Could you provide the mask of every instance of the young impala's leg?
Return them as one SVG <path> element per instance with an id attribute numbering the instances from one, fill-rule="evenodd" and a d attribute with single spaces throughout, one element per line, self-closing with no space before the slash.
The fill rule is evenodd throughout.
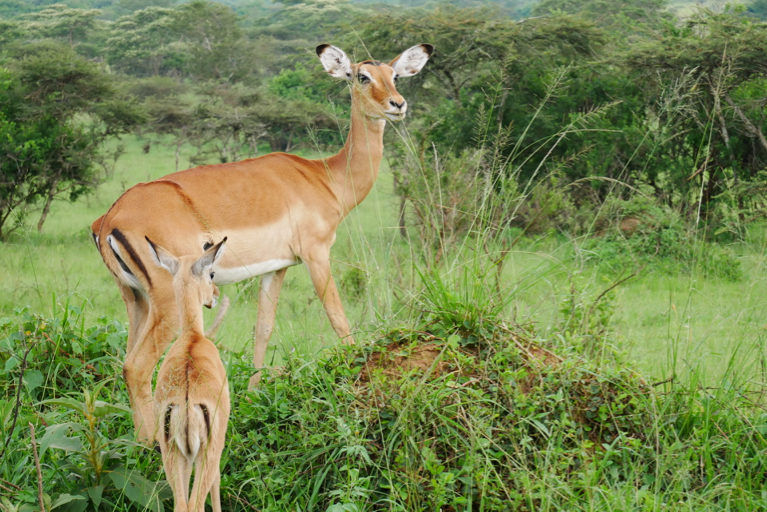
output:
<path id="1" fill-rule="evenodd" d="M 205 502 L 208 495 L 213 490 L 214 484 L 220 479 L 220 453 L 213 453 L 210 449 L 210 443 L 206 443 L 202 446 L 195 464 L 195 479 L 189 499 L 189 512 L 205 512 Z M 212 501 L 213 506 L 216 506 L 215 501 Z M 215 498 L 212 494 L 210 498 Z"/>
<path id="2" fill-rule="evenodd" d="M 213 512 L 222 512 L 220 500 L 220 473 L 217 473 L 216 477 L 211 487 L 210 493 Z"/>
<path id="3" fill-rule="evenodd" d="M 164 467 L 166 471 L 166 478 L 172 489 L 174 497 L 174 512 L 186 512 L 188 507 L 189 485 L 189 481 L 191 476 L 192 466 L 188 461 L 179 451 L 177 447 L 173 447 L 170 443 L 165 445 L 162 455 Z"/>
<path id="4" fill-rule="evenodd" d="M 303 259 L 308 269 L 317 294 L 322 302 L 332 327 L 343 342 L 350 345 L 354 343 L 347 318 L 335 283 L 331 274 L 329 255 L 329 250 L 317 250 Z"/>
<path id="5" fill-rule="evenodd" d="M 153 373 L 162 355 L 175 334 L 179 323 L 175 300 L 170 296 L 153 297 L 145 327 L 140 334 L 133 348 L 127 356 L 124 364 L 123 373 L 129 393 L 137 437 L 144 442 L 149 443 L 155 441 L 155 432 L 157 425 L 152 397 L 151 384 Z"/>
<path id="6" fill-rule="evenodd" d="M 264 274 L 261 279 L 261 284 L 258 301 L 258 312 L 255 336 L 253 365 L 258 371 L 250 380 L 250 388 L 255 387 L 259 382 L 267 348 L 268 342 L 272 334 L 276 313 L 276 309 L 279 296 L 286 272 L 288 268 L 284 268 L 273 272 Z"/>

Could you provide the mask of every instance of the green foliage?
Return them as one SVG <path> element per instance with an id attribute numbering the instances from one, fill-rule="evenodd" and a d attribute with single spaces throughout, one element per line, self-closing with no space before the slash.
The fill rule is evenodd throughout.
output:
<path id="1" fill-rule="evenodd" d="M 4 497 L 4 506 L 21 512 L 37 510 L 37 495 L 34 470 L 18 472 L 18 467 L 33 463 L 30 459 L 28 428 L 29 423 L 36 425 L 39 456 L 45 484 L 44 500 L 47 510 L 78 512 L 106 506 L 113 508 L 133 505 L 159 512 L 164 510 L 162 500 L 169 498 L 169 489 L 164 481 L 155 481 L 160 457 L 142 455 L 146 465 L 135 468 L 135 456 L 148 450 L 134 443 L 126 391 L 120 382 L 127 332 L 120 323 L 101 318 L 96 326 L 85 326 L 81 308 L 68 303 L 60 304 L 54 299 L 54 308 L 59 314 L 50 319 L 30 312 L 28 308 L 17 309 L 13 317 L 0 319 L 0 363 L 6 368 L 0 381 L 3 443 L 10 442 L 0 461 L 0 478 L 22 490 L 9 501 Z"/>
<path id="2" fill-rule="evenodd" d="M 100 151 L 104 141 L 129 130 L 140 119 L 140 115 L 131 102 L 116 98 L 111 79 L 97 65 L 82 58 L 70 48 L 48 41 L 11 48 L 5 69 L 0 68 L 0 152 L 4 157 L 0 162 L 0 174 L 3 178 L 0 187 L 0 238 L 22 225 L 28 209 L 40 200 L 44 203 L 38 229 L 41 229 L 52 200 L 64 194 L 71 201 L 93 189 L 99 181 L 97 165 L 107 165 L 108 157 Z"/>
<path id="3" fill-rule="evenodd" d="M 25 23 L 24 28 L 29 36 L 64 40 L 73 46 L 84 41 L 97 25 L 97 16 L 102 13 L 97 9 L 84 9 L 70 8 L 62 4 L 56 4 L 24 16 Z"/>
<path id="4" fill-rule="evenodd" d="M 593 507 L 610 500 L 634 507 L 683 494 L 687 500 L 719 500 L 714 475 L 734 477 L 745 487 L 735 501 L 746 508 L 759 499 L 763 476 L 754 478 L 767 461 L 760 450 L 763 427 L 744 427 L 752 419 L 762 425 L 759 412 L 742 410 L 736 391 L 702 392 L 695 385 L 674 387 L 671 393 L 657 396 L 636 374 L 607 359 L 591 359 L 580 354 L 573 330 L 559 341 L 549 342 L 522 328 L 509 329 L 488 319 L 479 322 L 473 301 L 462 308 L 476 313 L 457 323 L 440 314 L 422 316 L 428 323 L 389 332 L 367 347 L 340 350 L 317 362 L 291 357 L 282 373 L 270 375 L 259 388 L 237 404 L 225 464 L 224 487 L 237 488 L 239 498 L 262 510 L 309 509 L 342 510 L 420 510 L 446 507 L 491 510 L 530 510 Z M 427 288 L 421 304 L 448 304 L 439 296 L 460 291 Z M 265 484 L 262 491 L 238 483 L 238 470 Z M 737 443 L 731 443 L 725 433 L 740 428 Z M 454 307 L 464 299 L 450 299 Z"/>
<path id="5" fill-rule="evenodd" d="M 587 261 L 592 262 L 608 273 L 617 274 L 642 270 L 646 268 L 668 274 L 674 274 L 680 272 L 697 273 L 710 278 L 715 277 L 735 281 L 743 279 L 743 269 L 736 255 L 728 247 L 706 242 L 697 232 L 686 225 L 677 213 L 664 206 L 660 206 L 638 195 L 631 201 L 612 199 L 606 202 L 601 213 L 601 233 L 583 243 L 580 255 Z"/>

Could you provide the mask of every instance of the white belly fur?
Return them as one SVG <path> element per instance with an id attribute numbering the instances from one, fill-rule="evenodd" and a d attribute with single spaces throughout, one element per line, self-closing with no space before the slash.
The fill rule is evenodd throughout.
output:
<path id="1" fill-rule="evenodd" d="M 228 268 L 214 267 L 215 276 L 214 281 L 217 285 L 221 285 L 233 283 L 278 270 L 290 266 L 298 264 L 299 261 L 292 259 L 274 259 L 248 265 Z"/>

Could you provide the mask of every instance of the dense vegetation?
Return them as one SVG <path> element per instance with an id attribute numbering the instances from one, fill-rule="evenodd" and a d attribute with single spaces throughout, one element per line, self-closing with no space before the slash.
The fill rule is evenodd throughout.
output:
<path id="1" fill-rule="evenodd" d="M 675 14 L 663 0 L 450 2 L 284 1 L 67 0 L 0 0 L 0 229 L 10 290 L 0 309 L 0 510 L 11 512 L 96 510 L 163 510 L 172 505 L 158 454 L 135 443 L 121 371 L 126 335 L 116 292 L 104 268 L 102 280 L 67 271 L 64 259 L 98 260 L 85 233 L 91 216 L 134 182 L 198 164 L 235 161 L 275 150 L 325 154 L 342 144 L 348 120 L 348 92 L 324 74 L 312 49 L 329 41 L 358 58 L 391 59 L 408 46 L 428 41 L 437 49 L 423 73 L 397 85 L 410 104 L 408 120 L 387 132 L 385 181 L 391 179 L 396 201 L 375 204 L 394 212 L 372 230 L 361 217 L 350 217 L 334 251 L 344 302 L 358 321 L 360 347 L 318 353 L 322 332 L 307 322 L 272 359 L 275 368 L 254 392 L 244 390 L 252 371 L 244 344 L 256 314 L 251 310 L 222 350 L 233 392 L 233 415 L 222 469 L 225 510 L 751 510 L 766 506 L 765 495 L 764 333 L 742 335 L 744 322 L 763 324 L 761 297 L 753 304 L 742 297 L 760 296 L 764 259 L 763 220 L 767 190 L 767 81 L 765 2 Z M 655 287 L 685 279 L 688 303 L 709 284 L 715 294 L 736 289 L 738 310 L 723 320 L 722 345 L 733 345 L 713 370 L 678 347 L 706 341 L 692 336 L 693 313 L 664 289 L 646 301 L 664 306 L 639 322 L 668 330 L 643 377 L 624 352 L 649 340 L 618 335 L 616 325 L 631 320 L 633 303 L 621 309 L 616 290 L 642 277 Z M 88 212 L 67 234 L 42 232 L 65 199 Z M 41 272 L 35 258 L 49 249 L 67 282 L 49 300 L 47 286 L 59 272 Z M 290 299 L 281 306 L 304 323 L 313 298 Z M 145 158 L 153 165 L 116 177 L 120 158 Z M 233 289 L 241 303 L 253 299 L 249 284 Z M 104 317 L 100 294 L 114 302 Z M 531 253 L 545 253 L 535 264 L 523 260 Z"/>
<path id="2" fill-rule="evenodd" d="M 176 5 L 171 2 L 112 2 L 41 5 L 28 12 L 7 2 L 0 46 L 8 85 L 4 86 L 3 115 L 9 124 L 29 118 L 73 130 L 92 130 L 91 123 L 104 126 L 87 149 L 137 123 L 150 142 L 198 148 L 190 163 L 233 161 L 257 154 L 266 143 L 272 151 L 299 147 L 320 149 L 339 142 L 347 98 L 322 72 L 311 50 L 317 41 L 331 40 L 359 57 L 391 58 L 409 44 L 427 40 L 438 48 L 426 74 L 402 85 L 413 106 L 409 147 L 399 149 L 395 164 L 402 201 L 416 203 L 423 195 L 418 174 L 439 165 L 438 160 L 467 169 L 459 180 L 447 172 L 448 190 L 484 179 L 510 202 L 536 194 L 535 208 L 498 214 L 497 223 L 542 231 L 553 228 L 578 235 L 591 231 L 591 220 L 607 197 L 646 194 L 687 220 L 704 220 L 713 234 L 742 237 L 745 224 L 762 217 L 765 154 L 763 82 L 767 25 L 742 7 L 718 13 L 702 10 L 681 22 L 667 13 L 661 0 L 639 1 L 605 9 L 604 2 L 547 1 L 522 7 L 531 17 L 514 20 L 514 6 L 480 7 L 440 4 L 435 8 L 378 5 L 332 0 L 279 4 L 242 2 L 234 6 L 198 1 Z M 91 169 L 49 169 L 39 162 L 63 160 L 57 155 L 20 155 L 8 170 L 0 225 L 18 226 L 32 210 L 45 208 L 45 191 L 69 192 L 71 200 L 98 183 Z M 35 83 L 33 65 L 44 66 L 54 55 L 68 74 Z M 36 98 L 46 113 L 14 113 L 13 98 Z M 52 108 L 69 89 L 80 90 L 80 80 L 94 96 L 66 100 L 67 109 Z M 54 135 L 40 128 L 20 136 L 40 147 Z M 105 104 L 104 87 L 123 105 Z M 441 205 L 450 210 L 470 211 L 459 203 Z M 521 187 L 514 193 L 503 186 L 508 180 Z M 43 177 L 42 184 L 29 184 L 30 176 Z M 551 216 L 564 205 L 569 215 Z M 85 154 L 75 160 L 94 160 Z M 25 144 L 16 140 L 13 151 Z"/>

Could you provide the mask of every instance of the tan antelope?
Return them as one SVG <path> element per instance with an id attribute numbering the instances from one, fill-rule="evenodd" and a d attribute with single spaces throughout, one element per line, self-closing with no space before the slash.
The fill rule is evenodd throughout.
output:
<path id="1" fill-rule="evenodd" d="M 326 159 L 310 160 L 282 152 L 238 162 L 197 167 L 132 187 L 114 203 L 107 213 L 92 224 L 93 237 L 103 259 L 118 284 L 128 312 L 129 331 L 124 373 L 139 438 L 151 439 L 151 428 L 156 422 L 151 404 L 151 377 L 157 362 L 175 333 L 179 323 L 169 274 L 154 267 L 143 237 L 147 236 L 176 255 L 199 255 L 226 234 L 229 238 L 226 255 L 215 264 L 215 283 L 222 285 L 261 275 L 253 364 L 256 369 L 262 368 L 268 341 L 273 329 L 277 302 L 287 267 L 304 262 L 335 333 L 343 340 L 353 344 L 350 328 L 330 268 L 330 252 L 341 220 L 368 195 L 377 177 L 382 156 L 385 121 L 403 119 L 408 108 L 405 99 L 396 91 L 395 80 L 419 73 L 434 49 L 426 44 L 411 47 L 387 64 L 369 60 L 354 65 L 341 49 L 324 43 L 315 50 L 329 75 L 349 81 L 351 92 L 351 126 L 347 141 L 339 153 Z M 251 377 L 251 387 L 258 383 L 260 372 Z"/>
<path id="2" fill-rule="evenodd" d="M 220 463 L 230 411 L 230 400 L 226 373 L 217 348 L 203 333 L 202 305 L 212 306 L 218 294 L 214 279 L 213 266 L 222 255 L 226 239 L 205 251 L 201 257 L 191 256 L 176 257 L 147 238 L 149 251 L 156 265 L 168 271 L 171 275 L 181 327 L 180 336 L 171 347 L 159 370 L 155 395 L 156 414 L 160 422 L 157 429 L 165 472 L 174 494 L 174 511 L 179 512 L 204 512 L 206 496 L 210 493 L 213 512 L 220 512 Z M 194 484 L 190 496 L 189 485 L 193 467 L 195 472 Z"/>

